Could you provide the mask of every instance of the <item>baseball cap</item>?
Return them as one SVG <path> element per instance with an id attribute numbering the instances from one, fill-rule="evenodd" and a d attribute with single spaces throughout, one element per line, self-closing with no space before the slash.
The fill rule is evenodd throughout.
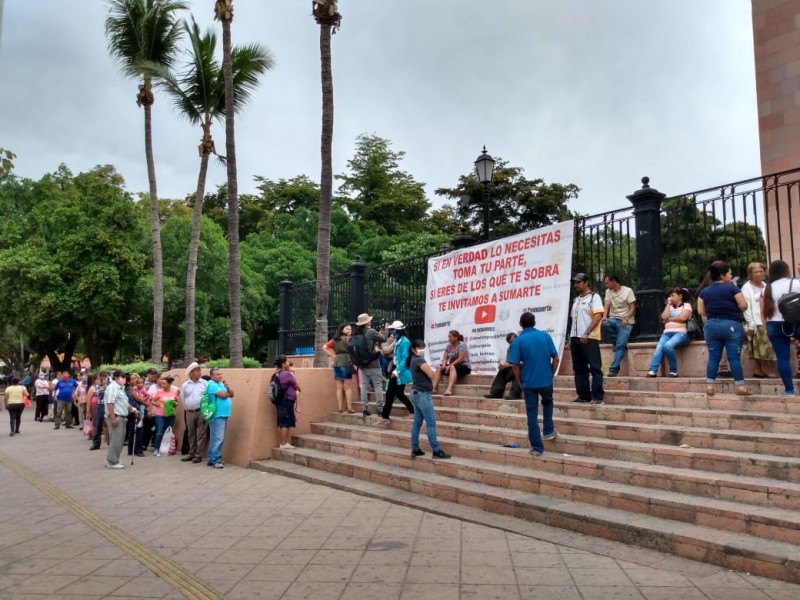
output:
<path id="1" fill-rule="evenodd" d="M 580 272 L 582 273 L 577 273 L 572 279 L 573 282 L 589 282 L 590 280 L 589 276 L 585 273 Z"/>

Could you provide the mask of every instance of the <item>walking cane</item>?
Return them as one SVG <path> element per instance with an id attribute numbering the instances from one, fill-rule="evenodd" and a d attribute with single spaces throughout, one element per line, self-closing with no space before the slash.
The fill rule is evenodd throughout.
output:
<path id="1" fill-rule="evenodd" d="M 134 458 L 136 454 L 136 446 L 138 430 L 142 428 L 143 422 L 144 409 L 140 403 L 140 406 L 136 423 L 134 430 L 131 434 L 133 439 L 132 440 L 131 467 L 134 465 Z"/>

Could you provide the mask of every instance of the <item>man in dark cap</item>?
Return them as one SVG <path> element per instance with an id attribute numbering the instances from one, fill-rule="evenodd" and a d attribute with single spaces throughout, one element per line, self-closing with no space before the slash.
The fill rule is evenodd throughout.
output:
<path id="1" fill-rule="evenodd" d="M 574 375 L 575 385 L 578 396 L 574 401 L 602 405 L 604 396 L 602 365 L 600 350 L 600 326 L 604 313 L 603 302 L 599 295 L 591 290 L 589 276 L 585 273 L 577 273 L 572 280 L 577 295 L 574 300 L 571 311 L 571 325 L 569 335 L 569 343 Z"/>

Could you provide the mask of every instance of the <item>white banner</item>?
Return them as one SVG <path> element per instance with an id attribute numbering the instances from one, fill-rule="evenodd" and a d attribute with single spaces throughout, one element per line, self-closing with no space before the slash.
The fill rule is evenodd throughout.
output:
<path id="1" fill-rule="evenodd" d="M 550 333 L 560 354 L 563 350 L 569 307 L 574 221 L 565 222 L 474 246 L 429 259 L 426 292 L 425 335 L 427 360 L 434 366 L 440 362 L 451 330 L 459 331 L 468 345 L 473 374 L 496 374 L 498 363 L 505 359 L 507 347 L 505 336 L 511 332 L 519 332 L 519 316 L 528 311 L 536 315 L 536 328 Z"/>

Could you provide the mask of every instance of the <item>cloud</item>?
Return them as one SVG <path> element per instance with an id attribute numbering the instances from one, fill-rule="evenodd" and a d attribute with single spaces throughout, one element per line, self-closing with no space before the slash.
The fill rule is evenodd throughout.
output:
<path id="1" fill-rule="evenodd" d="M 569 0 L 497 0 L 493 3 L 408 0 L 402 3 L 341 1 L 342 27 L 332 40 L 335 101 L 334 171 L 344 171 L 358 133 L 373 132 L 392 140 L 394 147 L 407 153 L 403 167 L 426 186 L 430 200 L 439 205 L 434 189 L 452 185 L 467 171 L 485 143 L 489 152 L 525 169 L 526 175 L 551 182 L 574 183 L 584 190 L 573 208 L 589 213 L 623 207 L 643 175 L 650 175 L 653 186 L 670 195 L 760 174 L 750 6 L 748 0 L 675 0 L 668 2 Z M 30 0 L 6 4 L 0 58 L 3 87 L 0 103 L 0 145 L 16 152 L 18 173 L 35 179 L 65 162 L 74 172 L 109 162 L 119 168 L 132 192 L 146 191 L 142 112 L 135 104 L 136 82 L 122 78 L 107 52 L 103 28 L 105 3 Z M 251 105 L 237 121 L 237 149 L 241 192 L 254 191 L 253 175 L 285 179 L 302 173 L 318 179 L 320 122 L 319 31 L 311 16 L 310 2 L 237 0 L 233 29 L 234 43 L 260 42 L 276 53 L 277 67 L 266 75 Z M 181 199 L 194 189 L 198 165 L 196 148 L 201 134 L 177 115 L 163 94 L 154 105 L 154 144 L 160 197 Z M 193 2 L 193 13 L 202 25 L 214 25 L 211 3 Z M 224 168 L 211 165 L 208 190 L 225 181 Z M 214 128 L 218 148 L 224 148 L 224 128 Z"/>

